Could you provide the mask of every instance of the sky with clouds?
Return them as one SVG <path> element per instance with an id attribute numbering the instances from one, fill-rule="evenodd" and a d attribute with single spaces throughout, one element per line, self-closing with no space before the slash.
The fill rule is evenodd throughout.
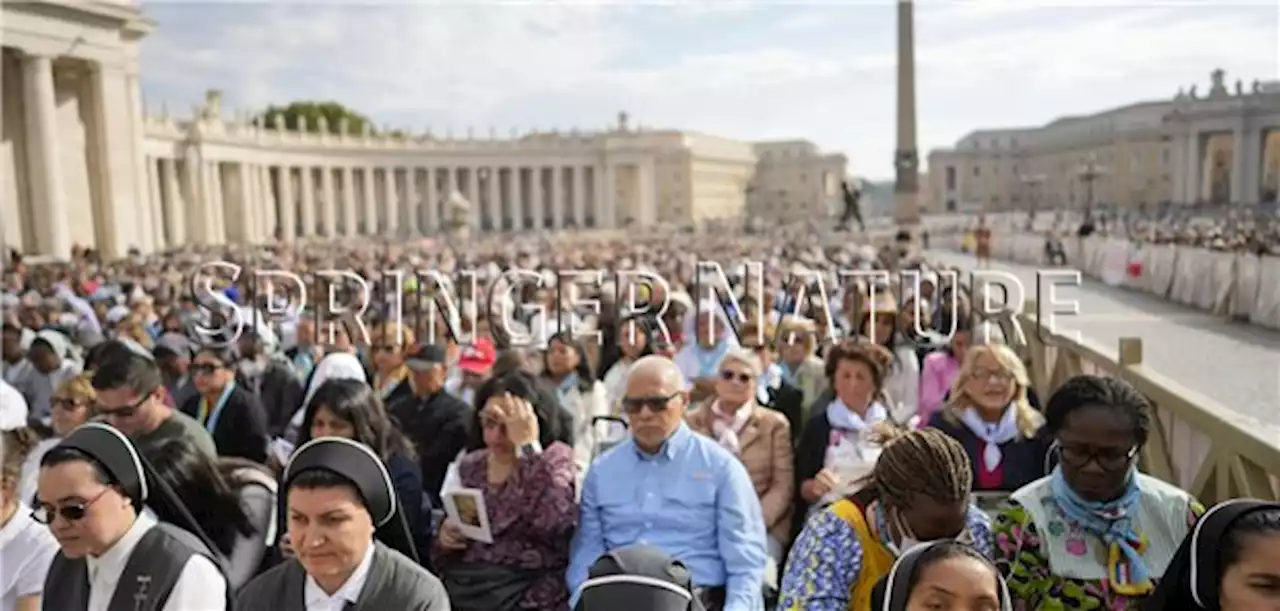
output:
<path id="1" fill-rule="evenodd" d="M 891 176 L 895 129 L 896 5 L 886 1 L 739 2 L 687 0 L 679 3 L 335 1 L 202 3 L 143 1 L 143 8 L 159 26 L 142 44 L 142 84 L 152 112 L 162 104 L 182 116 L 212 87 L 224 90 L 224 107 L 254 109 L 295 100 L 334 99 L 372 117 L 378 125 L 461 134 L 472 124 L 480 135 L 490 130 L 600 128 L 626 109 L 635 124 L 696 130 L 746 140 L 806 138 L 827 150 L 848 154 L 851 172 L 874 178 Z M 975 128 L 1041 124 L 1063 115 L 1085 113 L 1136 101 L 1164 98 L 1195 82 L 1205 91 L 1211 69 L 1224 68 L 1229 80 L 1280 79 L 1280 6 L 1273 0 L 1192 0 L 1152 2 L 1005 0 L 921 0 L 916 9 L 919 141 L 921 152 L 951 143 Z"/>

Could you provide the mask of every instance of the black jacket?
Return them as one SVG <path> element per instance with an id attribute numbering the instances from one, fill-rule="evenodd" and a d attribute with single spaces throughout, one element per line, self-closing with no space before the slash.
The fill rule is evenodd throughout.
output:
<path id="1" fill-rule="evenodd" d="M 238 457 L 259 463 L 266 462 L 269 441 L 265 411 L 252 392 L 238 383 L 231 393 L 226 404 L 219 415 L 211 435 L 215 444 L 219 455 L 225 457 Z M 180 408 L 183 412 L 199 421 L 202 396 L 198 394 L 189 398 Z M 209 409 L 213 410 L 215 406 L 210 404 Z"/>
<path id="2" fill-rule="evenodd" d="M 408 439 L 414 444 L 420 466 L 423 489 L 434 507 L 442 507 L 440 493 L 449 465 L 467 444 L 474 415 L 473 408 L 444 390 L 431 396 L 421 397 L 411 394 L 388 404 L 388 411 L 395 419 Z"/>

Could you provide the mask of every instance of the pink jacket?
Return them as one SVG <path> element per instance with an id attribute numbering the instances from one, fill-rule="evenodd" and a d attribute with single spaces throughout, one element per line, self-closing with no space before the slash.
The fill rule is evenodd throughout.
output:
<path id="1" fill-rule="evenodd" d="M 944 351 L 929 353 L 924 360 L 920 380 L 919 407 L 918 411 L 920 428 L 927 427 L 932 415 L 942 407 L 946 396 L 959 373 L 960 365 L 956 359 L 949 353 Z"/>

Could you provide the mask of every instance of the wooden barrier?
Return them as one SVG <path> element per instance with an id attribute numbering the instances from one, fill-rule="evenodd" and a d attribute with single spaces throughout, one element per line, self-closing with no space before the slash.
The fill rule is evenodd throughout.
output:
<path id="1" fill-rule="evenodd" d="M 1140 467 L 1144 472 L 1183 488 L 1208 505 L 1239 496 L 1275 500 L 1280 496 L 1280 427 L 1241 415 L 1203 395 L 1183 386 L 1144 365 L 1141 338 L 1122 338 L 1115 352 L 1086 339 L 1073 338 L 1039 326 L 1035 300 L 1030 300 L 1018 318 L 1027 340 L 1021 351 L 1028 360 L 1028 370 L 1033 386 L 1041 397 L 1047 398 L 1067 379 L 1078 374 L 1094 374 L 1121 378 L 1133 384 L 1150 402 L 1152 420 L 1150 438 L 1140 454 Z"/>

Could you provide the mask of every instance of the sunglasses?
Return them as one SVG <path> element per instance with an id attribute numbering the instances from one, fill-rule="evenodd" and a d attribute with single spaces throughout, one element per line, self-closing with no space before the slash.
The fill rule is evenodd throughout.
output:
<path id="1" fill-rule="evenodd" d="M 109 408 L 99 405 L 96 410 L 97 414 L 104 418 L 129 418 L 135 415 L 137 411 L 151 396 L 157 389 L 152 389 L 145 393 L 133 404 L 118 408 Z"/>
<path id="2" fill-rule="evenodd" d="M 637 397 L 625 397 L 621 399 L 622 406 L 626 413 L 631 414 L 638 414 L 647 406 L 652 413 L 658 414 L 667 410 L 671 400 L 682 394 L 678 391 L 669 395 L 663 396 Z"/>
<path id="3" fill-rule="evenodd" d="M 222 364 L 216 363 L 195 363 L 190 366 L 191 373 L 195 375 L 211 375 L 224 367 Z"/>
<path id="4" fill-rule="evenodd" d="M 736 381 L 740 383 L 748 383 L 752 380 L 752 376 L 750 374 L 731 371 L 726 370 L 721 372 L 722 379 L 726 381 Z"/>
<path id="5" fill-rule="evenodd" d="M 57 507 L 47 504 L 41 504 L 32 511 L 30 515 L 32 519 L 41 524 L 46 525 L 51 524 L 56 516 L 61 516 L 66 522 L 74 522 L 83 519 L 87 514 L 89 507 L 103 497 L 110 488 L 106 487 L 91 499 L 81 502 L 68 503 Z"/>

